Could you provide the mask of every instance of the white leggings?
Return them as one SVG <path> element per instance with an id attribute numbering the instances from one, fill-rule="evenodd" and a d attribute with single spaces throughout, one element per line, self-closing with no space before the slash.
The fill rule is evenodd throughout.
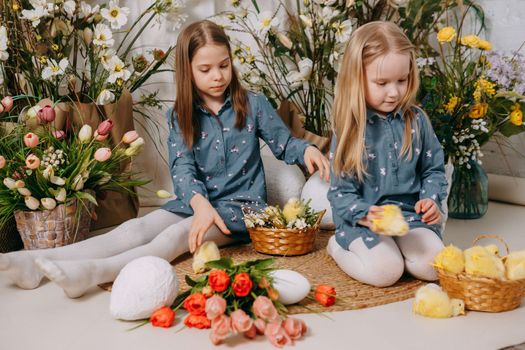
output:
<path id="1" fill-rule="evenodd" d="M 193 217 L 186 218 L 162 209 L 158 209 L 143 217 L 129 220 L 107 233 L 93 238 L 63 247 L 41 250 L 22 251 L 5 254 L 0 254 L 0 272 L 6 272 L 11 279 L 19 286 L 26 289 L 37 288 L 44 274 L 62 287 L 68 296 L 73 297 L 81 296 L 89 288 L 101 283 L 113 281 L 124 266 L 133 259 L 148 255 L 160 257 L 168 261 L 172 260 L 189 250 L 188 241 L 189 231 Z M 232 239 L 225 235 L 214 225 L 207 232 L 204 240 L 212 240 L 219 246 L 234 243 Z"/>
<path id="2" fill-rule="evenodd" d="M 370 249 L 366 246 L 361 238 L 356 239 L 350 243 L 348 250 L 343 249 L 336 241 L 334 235 L 330 238 L 327 249 L 340 268 L 351 277 L 361 282 L 379 287 L 384 287 L 392 285 L 398 281 L 405 269 L 416 278 L 429 281 L 437 280 L 437 275 L 431 264 L 435 255 L 443 248 L 443 243 L 435 233 L 425 228 L 416 228 L 409 231 L 407 235 L 399 237 L 380 236 L 380 241 L 377 245 Z"/>

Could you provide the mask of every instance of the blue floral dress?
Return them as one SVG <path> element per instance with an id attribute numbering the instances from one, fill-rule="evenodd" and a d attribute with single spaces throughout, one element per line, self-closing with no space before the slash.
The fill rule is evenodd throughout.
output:
<path id="1" fill-rule="evenodd" d="M 360 237 L 369 249 L 379 243 L 379 236 L 366 227 L 361 226 L 357 222 L 367 215 L 370 206 L 375 205 L 395 204 L 400 207 L 410 228 L 427 227 L 441 237 L 441 225 L 427 225 L 421 221 L 421 216 L 415 213 L 415 203 L 421 199 L 430 198 L 435 201 L 441 210 L 441 200 L 446 199 L 447 183 L 444 167 L 444 153 L 428 119 L 422 110 L 416 109 L 417 115 L 412 128 L 412 146 L 413 154 L 411 160 L 406 156 L 400 157 L 404 131 L 404 116 L 398 111 L 383 117 L 370 110 L 367 111 L 367 122 L 365 136 L 366 157 L 365 162 L 368 174 L 363 183 L 359 183 L 353 175 L 336 176 L 331 172 L 331 182 L 328 197 L 331 204 L 336 231 L 336 240 L 345 250 L 353 240 Z M 334 136 L 331 146 L 331 157 L 335 151 L 336 141 Z"/>
<path id="2" fill-rule="evenodd" d="M 236 116 L 229 95 L 216 116 L 201 106 L 196 106 L 193 118 L 199 118 L 200 128 L 198 137 L 191 150 L 185 145 L 176 118 L 173 126 L 171 122 L 171 109 L 167 113 L 169 129 L 168 147 L 169 151 L 169 164 L 174 186 L 175 199 L 168 202 L 162 208 L 174 213 L 193 216 L 193 211 L 189 203 L 194 194 L 199 193 L 206 197 L 221 216 L 235 239 L 246 241 L 250 240 L 243 221 L 241 206 L 265 208 L 266 204 L 266 188 L 264 171 L 260 153 L 259 138 L 263 139 L 277 158 L 289 164 L 304 164 L 304 151 L 309 144 L 305 141 L 293 137 L 265 96 L 248 92 L 249 110 L 244 127 L 240 130 L 235 128 Z"/>

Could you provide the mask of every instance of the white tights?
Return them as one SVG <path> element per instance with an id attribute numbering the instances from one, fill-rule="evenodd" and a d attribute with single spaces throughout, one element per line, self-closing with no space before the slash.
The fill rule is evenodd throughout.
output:
<path id="1" fill-rule="evenodd" d="M 429 281 L 437 280 L 437 275 L 431 264 L 435 255 L 443 248 L 443 243 L 435 233 L 425 228 L 416 228 L 409 231 L 407 235 L 394 238 L 380 235 L 380 241 L 377 245 L 370 249 L 365 245 L 362 239 L 358 238 L 351 242 L 348 250 L 343 249 L 336 241 L 334 235 L 330 238 L 327 248 L 328 253 L 332 256 L 340 268 L 351 277 L 361 282 L 380 287 L 390 286 L 397 282 L 405 269 L 416 278 Z"/>
<path id="2" fill-rule="evenodd" d="M 31 289 L 38 287 L 44 275 L 61 286 L 69 297 L 74 298 L 83 295 L 89 288 L 98 284 L 113 281 L 121 270 L 127 263 L 136 258 L 149 255 L 160 257 L 169 261 L 188 251 L 188 235 L 193 217 L 186 218 L 162 209 L 158 209 L 143 217 L 127 221 L 108 233 L 85 240 L 71 245 L 52 249 L 21 251 L 4 254 L 0 254 L 0 271 L 5 272 L 20 288 Z M 206 235 L 206 240 L 213 240 L 219 247 L 234 242 L 231 238 L 221 233 L 217 226 L 211 226 Z"/>

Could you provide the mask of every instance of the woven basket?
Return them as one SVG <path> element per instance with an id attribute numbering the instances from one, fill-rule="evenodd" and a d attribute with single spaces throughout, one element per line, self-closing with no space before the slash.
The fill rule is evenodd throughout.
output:
<path id="1" fill-rule="evenodd" d="M 14 217 L 8 221 L 4 226 L 0 228 L 0 253 L 5 253 L 22 249 L 23 245 L 21 238 L 18 232 L 16 227 L 16 223 Z"/>
<path id="2" fill-rule="evenodd" d="M 290 256 L 302 255 L 311 252 L 314 247 L 316 234 L 319 230 L 321 219 L 327 210 L 320 211 L 316 222 L 313 226 L 305 229 L 288 229 L 266 228 L 257 227 L 248 229 L 254 249 L 258 252 L 271 255 Z"/>
<path id="3" fill-rule="evenodd" d="M 490 312 L 499 312 L 511 310 L 520 306 L 522 300 L 525 295 L 525 279 L 517 280 L 504 280 L 470 275 L 463 272 L 459 274 L 454 274 L 438 268 L 437 270 L 440 283 L 442 287 L 448 294 L 451 298 L 455 298 L 463 300 L 465 304 L 465 308 L 470 310 Z M 509 251 L 508 245 L 499 236 L 491 235 L 483 235 L 477 237 L 472 244 L 475 245 L 477 241 L 483 238 L 492 238 L 500 240 L 505 245 L 508 255 Z"/>
<path id="4" fill-rule="evenodd" d="M 26 250 L 51 248 L 63 246 L 85 239 L 89 231 L 91 219 L 90 213 L 93 211 L 93 204 L 85 199 L 79 207 L 77 199 L 73 199 L 66 204 L 58 205 L 54 210 L 36 211 L 15 211 L 16 224 Z"/>

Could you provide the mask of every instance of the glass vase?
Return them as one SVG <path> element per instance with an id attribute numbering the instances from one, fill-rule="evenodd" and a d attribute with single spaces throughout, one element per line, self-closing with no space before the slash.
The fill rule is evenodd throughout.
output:
<path id="1" fill-rule="evenodd" d="M 471 161 L 467 164 L 454 164 L 454 171 L 452 177 L 452 183 L 448 200 L 449 217 L 460 219 L 476 219 L 482 217 L 486 212 L 488 208 L 488 178 L 484 169 L 475 161 Z"/>

